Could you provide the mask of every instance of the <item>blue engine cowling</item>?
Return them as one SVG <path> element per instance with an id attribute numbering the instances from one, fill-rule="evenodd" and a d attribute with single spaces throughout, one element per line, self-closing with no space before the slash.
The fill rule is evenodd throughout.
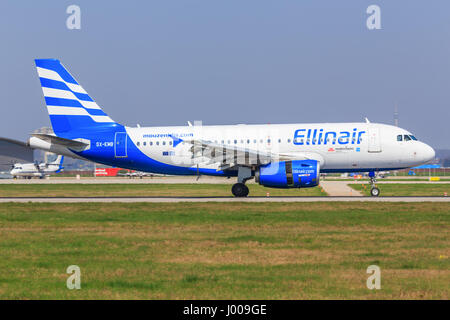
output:
<path id="1" fill-rule="evenodd" d="M 255 176 L 258 183 L 264 186 L 278 188 L 292 188 L 313 187 L 319 185 L 320 175 L 320 163 L 315 160 L 294 160 L 292 161 L 284 161 L 272 163 L 262 167 L 258 171 Z"/>

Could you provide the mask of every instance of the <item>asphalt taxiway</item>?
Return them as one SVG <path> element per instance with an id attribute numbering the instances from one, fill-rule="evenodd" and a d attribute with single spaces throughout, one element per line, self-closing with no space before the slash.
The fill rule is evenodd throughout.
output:
<path id="1" fill-rule="evenodd" d="M 29 203 L 110 203 L 114 202 L 131 203 L 137 203 L 141 202 L 152 203 L 168 203 L 191 202 L 280 202 L 450 202 L 450 197 L 377 197 L 355 196 L 330 197 L 330 196 L 319 197 L 249 197 L 245 198 L 225 197 L 8 197 L 0 198 L 0 203 L 10 202 Z"/>

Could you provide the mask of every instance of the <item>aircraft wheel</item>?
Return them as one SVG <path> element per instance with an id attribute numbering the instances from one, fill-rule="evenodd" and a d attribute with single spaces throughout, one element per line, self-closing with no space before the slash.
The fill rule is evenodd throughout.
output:
<path id="1" fill-rule="evenodd" d="M 247 186 L 243 183 L 237 183 L 232 186 L 232 194 L 236 197 L 247 197 L 249 193 L 249 190 Z"/>
<path id="2" fill-rule="evenodd" d="M 379 196 L 380 192 L 380 190 L 378 188 L 374 187 L 371 189 L 371 195 L 377 197 L 375 196 Z"/>

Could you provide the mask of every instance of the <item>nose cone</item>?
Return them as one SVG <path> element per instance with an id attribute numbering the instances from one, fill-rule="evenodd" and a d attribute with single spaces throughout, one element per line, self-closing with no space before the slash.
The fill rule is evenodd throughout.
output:
<path id="1" fill-rule="evenodd" d="M 424 144 L 421 151 L 422 159 L 423 157 L 423 162 L 428 162 L 434 159 L 435 157 L 435 150 L 430 146 L 426 144 Z"/>

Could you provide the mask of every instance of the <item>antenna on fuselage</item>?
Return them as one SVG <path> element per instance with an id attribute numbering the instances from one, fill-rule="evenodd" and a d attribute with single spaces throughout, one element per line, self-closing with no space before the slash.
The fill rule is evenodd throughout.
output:
<path id="1" fill-rule="evenodd" d="M 369 119 L 366 117 L 365 118 L 366 123 L 370 123 Z"/>
<path id="2" fill-rule="evenodd" d="M 192 123 L 189 121 L 187 121 L 189 127 L 192 127 Z"/>

